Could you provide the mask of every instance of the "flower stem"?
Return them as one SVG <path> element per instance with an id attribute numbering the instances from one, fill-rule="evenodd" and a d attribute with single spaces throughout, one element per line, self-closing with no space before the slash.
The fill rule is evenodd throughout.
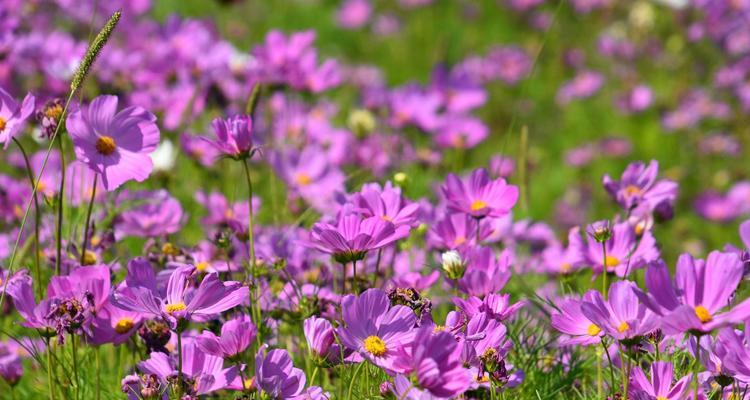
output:
<path id="1" fill-rule="evenodd" d="M 597 369 L 597 398 L 599 399 L 603 398 L 602 393 L 603 395 L 603 379 L 602 362 L 601 357 L 603 354 L 602 350 L 597 349 L 596 353 L 597 359 L 596 357 Z"/>
<path id="2" fill-rule="evenodd" d="M 72 354 L 73 368 L 73 372 L 74 386 L 73 384 L 74 392 L 74 399 L 78 400 L 79 396 L 79 379 L 78 368 L 77 345 L 77 337 L 75 334 L 71 334 Z"/>
<path id="3" fill-rule="evenodd" d="M 87 247 L 89 235 L 90 224 L 90 220 L 95 199 L 98 180 L 98 174 L 95 174 L 94 177 L 90 200 L 88 206 L 85 222 L 83 241 L 81 248 L 80 265 L 84 265 L 85 258 Z"/>
<path id="4" fill-rule="evenodd" d="M 355 370 L 349 385 L 347 399 L 351 400 L 352 398 L 352 394 L 355 380 L 357 382 L 357 378 L 360 372 L 363 367 L 367 362 L 366 361 L 362 361 Z"/>
<path id="5" fill-rule="evenodd" d="M 65 165 L 64 148 L 61 136 L 56 139 L 60 155 L 61 167 L 61 174 L 58 198 L 58 207 L 57 224 L 56 228 L 57 232 L 56 239 L 56 263 L 55 267 L 56 275 L 61 275 L 62 247 L 62 234 L 63 222 L 64 200 L 65 172 Z"/>
<path id="6" fill-rule="evenodd" d="M 604 299 L 606 300 L 608 296 L 608 275 L 607 258 L 606 245 L 603 241 L 602 245 L 603 261 L 602 285 L 602 294 Z"/>
<path id="7" fill-rule="evenodd" d="M 251 176 L 247 159 L 243 160 L 243 165 L 249 193 L 248 203 L 249 207 L 249 216 L 248 220 L 249 226 L 248 230 L 249 244 L 249 249 L 250 265 L 253 276 L 254 279 L 254 271 L 256 264 L 255 252 L 254 243 L 254 232 L 253 209 L 252 199 L 253 195 L 253 189 Z"/>
<path id="8" fill-rule="evenodd" d="M 352 288 L 355 294 L 359 293 L 358 287 L 357 276 L 357 264 L 356 260 L 353 260 L 352 263 L 353 267 Z"/>
<path id="9" fill-rule="evenodd" d="M 101 373 L 100 375 L 101 369 L 100 352 L 100 348 L 98 345 L 95 349 L 95 354 L 96 376 L 96 400 L 100 400 L 101 396 Z"/>
<path id="10" fill-rule="evenodd" d="M 46 348 L 47 368 L 48 392 L 49 396 L 49 400 L 55 400 L 53 388 L 52 368 L 53 370 L 52 359 L 52 350 L 50 341 L 47 337 L 46 342 Z"/>
<path id="11" fill-rule="evenodd" d="M 183 374 L 182 367 L 183 363 L 182 348 L 182 344 L 181 333 L 178 329 L 177 333 L 178 361 L 178 383 L 177 381 L 178 389 L 177 387 L 178 393 L 178 399 L 182 399 L 183 389 Z"/>
<path id="12" fill-rule="evenodd" d="M 700 337 L 697 335 L 695 335 L 696 342 L 696 346 L 695 361 L 693 368 L 693 398 L 698 399 L 699 386 L 698 377 L 698 371 L 700 363 Z"/>
<path id="13" fill-rule="evenodd" d="M 40 222 L 39 203 L 37 194 L 35 190 L 36 184 L 30 161 L 26 152 L 20 141 L 19 141 L 14 137 L 11 139 L 16 143 L 23 157 L 32 189 L 33 195 L 32 195 L 35 214 L 34 254 L 35 252 L 34 261 L 34 269 L 35 279 L 38 291 L 39 298 L 44 297 L 43 292 L 43 287 L 40 272 L 39 240 Z"/>
<path id="14" fill-rule="evenodd" d="M 382 248 L 378 250 L 376 261 L 375 271 L 375 275 L 373 281 L 373 287 L 377 287 L 377 281 L 379 276 L 380 266 L 382 255 L 383 250 Z"/>

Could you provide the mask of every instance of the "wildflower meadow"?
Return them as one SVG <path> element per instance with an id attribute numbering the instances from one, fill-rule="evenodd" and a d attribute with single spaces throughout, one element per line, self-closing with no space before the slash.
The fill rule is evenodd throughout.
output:
<path id="1" fill-rule="evenodd" d="M 0 15 L 0 399 L 99 400 L 295 399 L 676 400 L 750 400 L 750 29 L 750 0 L 1 0 Z"/>

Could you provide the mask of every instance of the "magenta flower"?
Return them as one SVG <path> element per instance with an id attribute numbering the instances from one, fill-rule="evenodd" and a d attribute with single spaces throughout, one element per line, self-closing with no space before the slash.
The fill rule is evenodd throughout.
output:
<path id="1" fill-rule="evenodd" d="M 543 271 L 558 274 L 567 274 L 572 273 L 582 268 L 586 263 L 584 252 L 585 247 L 578 226 L 570 229 L 568 236 L 568 245 L 564 246 L 556 241 L 550 245 L 546 247 L 542 253 Z"/>
<path id="2" fill-rule="evenodd" d="M 632 386 L 630 388 L 630 394 L 633 398 L 638 399 L 679 400 L 684 398 L 690 379 L 689 375 L 682 378 L 673 384 L 674 373 L 672 362 L 656 361 L 651 364 L 650 373 L 650 379 L 646 377 L 645 373 L 639 368 L 634 368 L 631 373 Z"/>
<path id="3" fill-rule="evenodd" d="M 324 360 L 333 361 L 341 357 L 340 349 L 338 345 L 335 341 L 334 329 L 331 323 L 326 319 L 313 316 L 304 320 L 303 324 L 304 332 L 308 347 L 314 356 Z"/>
<path id="4" fill-rule="evenodd" d="M 120 214 L 116 222 L 117 237 L 133 236 L 140 237 L 161 237 L 178 232 L 184 222 L 183 210 L 178 200 L 173 197 L 165 190 L 151 192 L 147 191 L 136 192 L 129 196 L 124 202 L 132 202 L 133 206 Z"/>
<path id="5" fill-rule="evenodd" d="M 117 345 L 121 344 L 128 340 L 138 329 L 141 325 L 144 319 L 143 314 L 138 312 L 122 310 L 108 302 L 96 314 L 91 325 L 91 331 L 87 336 L 88 343 L 99 345 L 109 343 Z"/>
<path id="6" fill-rule="evenodd" d="M 249 289 L 238 282 L 231 281 L 225 282 L 220 281 L 217 273 L 208 273 L 197 288 L 192 288 L 188 283 L 188 279 L 195 273 L 195 266 L 180 266 L 173 271 L 169 278 L 166 290 L 166 294 L 162 295 L 157 289 L 153 271 L 149 272 L 150 267 L 146 267 L 140 263 L 131 263 L 128 268 L 128 276 L 127 285 L 118 288 L 113 294 L 112 301 L 114 305 L 125 310 L 140 312 L 156 317 L 160 317 L 170 322 L 174 329 L 180 321 L 188 321 L 195 317 L 202 318 L 208 318 L 230 309 L 244 302 L 249 299 Z"/>
<path id="7" fill-rule="evenodd" d="M 560 344 L 565 345 L 589 345 L 601 343 L 601 338 L 604 334 L 601 328 L 595 324 L 582 313 L 581 306 L 584 301 L 593 302 L 592 292 L 588 292 L 585 296 L 583 300 L 572 298 L 567 298 L 555 303 L 557 307 L 551 314 L 551 326 L 567 336 L 560 339 Z"/>
<path id="8" fill-rule="evenodd" d="M 418 203 L 410 202 L 402 197 L 401 189 L 388 182 L 382 189 L 379 184 L 369 184 L 365 185 L 360 192 L 353 195 L 351 201 L 355 206 L 357 211 L 366 217 L 378 217 L 386 221 L 392 222 L 397 227 L 402 225 L 415 226 L 418 222 L 418 214 L 420 207 Z"/>
<path id="9" fill-rule="evenodd" d="M 674 334 L 692 331 L 704 333 L 725 325 L 745 321 L 750 315 L 750 298 L 724 312 L 720 312 L 729 305 L 729 301 L 742 279 L 744 267 L 737 253 L 724 253 L 713 250 L 705 261 L 693 259 L 689 254 L 684 254 L 678 259 L 674 281 L 670 280 L 669 272 L 664 262 L 652 262 L 646 272 L 646 285 L 649 291 L 648 295 L 637 288 L 636 293 L 644 304 L 656 313 L 662 316 L 662 328 L 666 334 Z"/>
<path id="10" fill-rule="evenodd" d="M 204 139 L 210 143 L 221 153 L 226 156 L 238 159 L 251 157 L 256 149 L 253 146 L 253 127 L 252 120 L 249 116 L 243 115 L 239 115 L 225 119 L 217 118 L 213 120 L 212 125 L 216 137 L 214 140 Z"/>
<path id="11" fill-rule="evenodd" d="M 611 237 L 603 243 L 606 248 L 606 259 L 603 253 L 602 246 L 591 234 L 596 227 L 590 228 L 587 237 L 586 260 L 593 268 L 595 273 L 598 274 L 605 270 L 610 273 L 614 273 L 620 277 L 628 276 L 635 270 L 643 267 L 649 262 L 659 258 L 659 252 L 654 238 L 649 230 L 644 232 L 639 240 L 634 229 L 628 222 L 622 222 L 608 228 L 611 232 Z"/>
<path id="12" fill-rule="evenodd" d="M 647 166 L 641 162 L 630 163 L 622 175 L 620 181 L 615 181 L 606 174 L 603 178 L 603 185 L 611 197 L 626 210 L 631 210 L 643 204 L 648 210 L 653 210 L 664 204 L 671 207 L 677 196 L 678 184 L 667 179 L 657 180 L 659 166 L 657 161 L 653 160 Z"/>
<path id="13" fill-rule="evenodd" d="M 301 369 L 293 367 L 293 362 L 287 351 L 282 349 L 274 349 L 266 352 L 267 344 L 261 347 L 256 355 L 255 368 L 255 384 L 273 399 L 288 399 L 299 395 L 303 392 L 306 381 L 305 373 Z"/>
<path id="14" fill-rule="evenodd" d="M 224 369 L 222 358 L 204 353 L 197 346 L 193 338 L 184 338 L 182 345 L 182 371 L 183 377 L 189 384 L 185 385 L 188 394 L 202 395 L 227 388 L 238 376 L 239 372 L 236 366 Z M 178 375 L 178 365 L 177 358 L 161 352 L 151 352 L 150 358 L 138 364 L 138 369 L 145 374 L 155 375 L 165 387 Z"/>
<path id="15" fill-rule="evenodd" d="M 88 106 L 84 106 L 70 114 L 66 121 L 66 125 L 74 145 L 77 158 L 100 175 L 104 189 L 111 192 L 132 178 L 141 183 L 149 176 L 153 168 L 153 163 L 149 154 L 155 150 L 160 138 L 155 116 L 141 107 L 129 107 L 117 112 L 118 98 L 110 94 L 96 97 Z"/>
<path id="16" fill-rule="evenodd" d="M 256 338 L 257 330 L 255 326 L 247 315 L 241 315 L 222 324 L 220 336 L 216 336 L 212 331 L 203 331 L 203 333 L 195 338 L 196 344 L 199 349 L 207 354 L 224 358 L 232 358 L 238 356 L 247 349 Z"/>
<path id="17" fill-rule="evenodd" d="M 620 341 L 631 339 L 650 333 L 658 327 L 658 317 L 640 302 L 634 291 L 636 285 L 632 282 L 624 280 L 613 283 L 609 290 L 608 302 L 598 291 L 588 291 L 581 306 L 582 314 L 608 335 Z"/>
<path id="18" fill-rule="evenodd" d="M 23 127 L 25 122 L 34 110 L 35 99 L 33 95 L 27 94 L 20 106 L 13 97 L 0 87 L 0 144 L 1 142 L 6 150 L 10 143 Z"/>
<path id="19" fill-rule="evenodd" d="M 516 186 L 506 184 L 505 180 L 501 178 L 490 180 L 487 170 L 483 169 L 476 169 L 469 178 L 461 180 L 454 174 L 449 174 L 442 188 L 449 209 L 454 211 L 468 214 L 475 218 L 492 217 L 500 217 L 508 214 L 517 201 L 519 192 Z"/>
<path id="20" fill-rule="evenodd" d="M 448 398 L 456 396 L 464 392 L 470 385 L 472 381 L 469 370 L 465 369 L 461 360 L 461 348 L 452 334 L 444 331 L 433 332 L 433 328 L 428 325 L 418 330 L 414 338 L 414 343 L 409 351 L 402 348 L 395 363 L 398 369 L 407 374 L 414 374 L 419 387 L 428 391 L 433 395 L 440 398 Z"/>
<path id="21" fill-rule="evenodd" d="M 416 315 L 410 308 L 401 305 L 397 305 L 392 307 L 386 293 L 379 289 L 368 289 L 359 296 L 349 295 L 345 296 L 341 302 L 344 325 L 337 330 L 342 343 L 348 348 L 359 353 L 363 357 L 376 365 L 389 371 L 399 372 L 400 368 L 394 364 L 401 347 L 407 348 L 411 346 L 415 331 Z"/>
<path id="22" fill-rule="evenodd" d="M 510 304 L 510 294 L 487 294 L 483 300 L 476 297 L 471 296 L 466 299 L 455 297 L 452 299 L 454 303 L 469 319 L 480 313 L 484 313 L 489 317 L 502 322 L 512 317 L 525 303 L 522 301 Z"/>
<path id="23" fill-rule="evenodd" d="M 477 224 L 480 224 L 479 240 L 487 239 L 492 234 L 492 228 L 487 224 L 463 213 L 455 213 L 446 216 L 441 220 L 434 224 L 428 233 L 428 243 L 432 247 L 445 250 L 450 250 L 478 245 L 477 240 Z"/>
<path id="24" fill-rule="evenodd" d="M 364 259 L 368 251 L 379 249 L 408 236 L 410 227 L 406 225 L 396 227 L 393 223 L 378 217 L 363 218 L 353 214 L 340 216 L 336 225 L 320 222 L 313 225 L 311 235 L 312 245 L 319 250 L 332 255 L 339 262 L 344 263 Z"/>
<path id="25" fill-rule="evenodd" d="M 513 257 L 510 251 L 506 249 L 499 256 L 495 254 L 492 248 L 486 247 L 475 247 L 468 250 L 465 258 L 466 270 L 463 276 L 458 281 L 458 286 L 461 291 L 472 296 L 482 297 L 497 292 L 502 289 L 511 277 L 510 267 L 513 261 Z"/>

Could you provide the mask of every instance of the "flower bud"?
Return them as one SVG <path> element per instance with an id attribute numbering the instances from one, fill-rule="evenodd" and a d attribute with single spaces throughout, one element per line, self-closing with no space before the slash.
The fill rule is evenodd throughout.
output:
<path id="1" fill-rule="evenodd" d="M 442 267 L 446 275 L 449 279 L 456 280 L 461 278 L 464 274 L 466 268 L 464 263 L 460 255 L 457 251 L 448 251 L 442 254 Z"/>

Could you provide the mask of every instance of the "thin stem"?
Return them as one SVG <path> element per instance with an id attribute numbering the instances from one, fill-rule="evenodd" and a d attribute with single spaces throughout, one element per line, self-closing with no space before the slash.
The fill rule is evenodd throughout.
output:
<path id="1" fill-rule="evenodd" d="M 625 351 L 623 351 L 623 348 L 619 343 L 618 346 L 620 352 L 621 364 L 620 369 L 623 388 L 623 392 L 624 400 L 628 400 L 629 396 L 628 389 L 629 391 L 629 369 L 630 361 L 627 356 L 628 354 L 627 346 Z"/>
<path id="2" fill-rule="evenodd" d="M 183 367 L 182 344 L 181 333 L 178 329 L 177 334 L 178 360 L 178 383 L 177 381 L 178 389 L 178 399 L 182 399 L 183 389 L 183 372 L 182 365 Z"/>
<path id="3" fill-rule="evenodd" d="M 700 363 L 700 348 L 701 350 L 700 341 L 700 337 L 697 335 L 695 335 L 696 342 L 696 346 L 695 361 L 693 368 L 693 398 L 698 399 L 699 386 L 698 377 L 698 371 Z"/>
<path id="4" fill-rule="evenodd" d="M 601 356 L 604 354 L 601 350 L 597 349 L 596 353 L 597 359 L 596 357 L 597 369 L 597 398 L 599 399 L 603 398 L 603 378 L 602 363 Z"/>
<path id="5" fill-rule="evenodd" d="M 352 399 L 352 395 L 354 383 L 356 381 L 359 374 L 364 365 L 364 364 L 368 363 L 366 361 L 362 361 L 355 370 L 349 385 L 347 399 Z"/>
<path id="6" fill-rule="evenodd" d="M 246 383 L 245 375 L 240 362 L 238 360 L 236 363 L 236 366 L 240 375 L 240 378 L 242 382 L 242 388 L 243 392 L 247 390 Z"/>
<path id="7" fill-rule="evenodd" d="M 247 158 L 241 163 L 243 164 L 249 193 L 248 203 L 249 207 L 249 216 L 248 220 L 249 226 L 248 230 L 249 242 L 249 251 L 251 271 L 253 271 L 254 275 L 254 269 L 256 265 L 255 250 L 254 245 L 254 232 L 253 209 L 252 196 L 253 198 L 253 189 L 251 177 Z"/>
<path id="8" fill-rule="evenodd" d="M 80 265 L 84 265 L 85 257 L 86 254 L 89 235 L 90 225 L 90 220 L 92 212 L 97 189 L 98 179 L 98 174 L 95 174 L 94 177 L 90 200 L 88 206 L 85 223 L 84 233 L 82 247 L 81 245 Z"/>
<path id="9" fill-rule="evenodd" d="M 52 350 L 49 338 L 46 338 L 46 346 L 47 370 L 48 388 L 49 400 L 55 400 L 54 394 L 53 387 L 52 368 L 53 368 L 52 361 Z"/>
<path id="10" fill-rule="evenodd" d="M 56 238 L 56 254 L 55 267 L 56 275 L 61 275 L 62 246 L 62 234 L 63 222 L 64 200 L 65 172 L 65 162 L 64 149 L 62 139 L 62 135 L 56 139 L 60 155 L 61 166 L 60 183 L 58 197 L 57 233 Z"/>
<path id="11" fill-rule="evenodd" d="M 311 386 L 314 385 L 315 379 L 317 376 L 319 370 L 319 366 L 316 365 L 315 369 L 314 369 L 310 379 L 310 381 L 309 383 Z"/>
<path id="12" fill-rule="evenodd" d="M 23 157 L 33 193 L 33 201 L 35 214 L 34 255 L 34 270 L 39 299 L 43 297 L 43 287 L 41 279 L 40 266 L 39 244 L 40 218 L 38 196 L 34 190 L 36 186 L 36 183 L 28 155 L 21 143 L 14 136 L 12 139 L 18 147 Z"/>
<path id="13" fill-rule="evenodd" d="M 352 285 L 352 289 L 356 295 L 357 293 L 358 295 L 358 285 L 359 287 L 357 280 L 357 263 L 355 259 L 353 262 L 352 260 L 353 270 Z"/>
<path id="14" fill-rule="evenodd" d="M 608 360 L 610 373 L 610 390 L 614 396 L 615 384 L 614 372 L 613 368 L 614 368 L 608 349 L 604 340 L 603 339 L 601 343 Z"/>
<path id="15" fill-rule="evenodd" d="M 73 386 L 75 395 L 73 396 L 77 400 L 79 397 L 79 379 L 78 368 L 77 345 L 77 337 L 75 334 L 71 334 L 72 350 L 73 369 L 74 379 L 74 384 Z"/>
<path id="16" fill-rule="evenodd" d="M 98 345 L 95 349 L 95 353 L 96 375 L 96 400 L 100 400 L 101 392 L 101 375 L 100 373 L 101 369 L 100 352 L 100 348 Z"/>
<path id="17" fill-rule="evenodd" d="M 602 294 L 605 300 L 607 299 L 608 295 L 608 290 L 607 292 L 608 284 L 608 270 L 607 261 L 606 244 L 604 241 L 602 244 L 603 261 Z"/>
<path id="18" fill-rule="evenodd" d="M 376 261 L 375 271 L 375 275 L 373 281 L 373 287 L 377 287 L 377 281 L 379 276 L 380 266 L 383 249 L 382 248 L 378 250 Z"/>

